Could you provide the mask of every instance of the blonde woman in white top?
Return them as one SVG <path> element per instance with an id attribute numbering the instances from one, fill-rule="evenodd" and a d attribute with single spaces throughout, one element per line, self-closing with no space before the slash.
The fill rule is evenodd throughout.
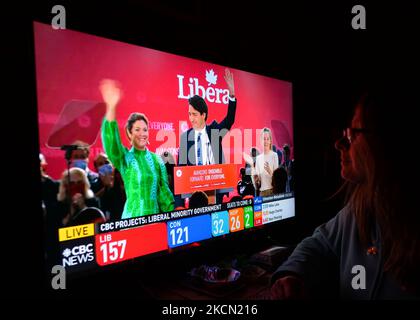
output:
<path id="1" fill-rule="evenodd" d="M 270 129 L 265 127 L 261 132 L 261 141 L 264 150 L 261 154 L 257 156 L 255 166 L 254 165 L 251 157 L 244 153 L 244 158 L 247 163 L 251 166 L 253 182 L 256 189 L 260 191 L 260 196 L 267 196 L 273 194 L 272 187 L 272 176 L 273 172 L 278 166 L 278 157 L 277 153 L 273 152 L 272 147 L 272 134 Z"/>

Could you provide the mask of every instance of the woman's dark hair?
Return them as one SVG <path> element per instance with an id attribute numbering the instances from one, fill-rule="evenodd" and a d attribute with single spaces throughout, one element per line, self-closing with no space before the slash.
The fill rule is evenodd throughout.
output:
<path id="1" fill-rule="evenodd" d="M 78 148 L 72 151 L 71 154 L 71 155 L 73 159 L 76 155 L 78 159 L 82 158 L 84 159 L 88 159 L 90 154 L 90 148 L 88 144 L 82 141 L 78 140 L 77 140 L 72 143 L 72 144 L 78 146 Z"/>
<path id="2" fill-rule="evenodd" d="M 276 168 L 273 172 L 272 181 L 273 193 L 276 194 L 281 194 L 286 192 L 287 177 L 287 173 L 285 168 L 283 166 Z"/>
<path id="3" fill-rule="evenodd" d="M 251 157 L 256 158 L 259 154 L 259 152 L 257 148 L 256 147 L 252 147 L 250 153 Z"/>
<path id="4" fill-rule="evenodd" d="M 147 127 L 149 122 L 147 117 L 142 113 L 137 113 L 131 113 L 126 123 L 125 128 L 127 136 L 128 137 L 129 132 L 131 135 L 131 131 L 135 122 L 141 120 L 142 120 L 146 123 Z"/>
<path id="5" fill-rule="evenodd" d="M 209 200 L 207 194 L 202 191 L 194 191 L 189 200 L 189 208 L 197 208 L 207 206 Z"/>
<path id="6" fill-rule="evenodd" d="M 195 95 L 194 96 L 188 99 L 189 104 L 202 115 L 204 113 L 206 114 L 205 119 L 206 120 L 207 120 L 208 114 L 208 109 L 207 105 L 205 101 L 201 96 Z"/>
<path id="7" fill-rule="evenodd" d="M 285 155 L 289 155 L 290 157 L 290 146 L 288 144 L 284 144 L 283 149 Z"/>
<path id="8" fill-rule="evenodd" d="M 242 199 L 243 198 L 239 195 L 236 195 L 232 197 L 229 201 L 230 202 L 241 201 Z"/>
<path id="9" fill-rule="evenodd" d="M 102 223 L 106 222 L 106 218 L 102 211 L 100 209 L 93 207 L 85 207 L 87 208 L 83 209 L 74 216 L 70 221 L 68 225 L 69 226 L 73 226 L 91 223 Z"/>
<path id="10" fill-rule="evenodd" d="M 420 105 L 415 91 L 407 86 L 390 82 L 391 86 L 376 86 L 363 95 L 356 107 L 360 108 L 361 124 L 366 131 L 363 135 L 366 142 L 364 147 L 355 154 L 357 162 L 363 166 L 366 173 L 365 180 L 361 184 L 350 185 L 347 202 L 350 208 L 355 215 L 362 243 L 367 247 L 371 242 L 373 221 L 377 221 L 380 230 L 384 263 L 384 271 L 389 272 L 405 287 L 416 291 L 420 290 L 420 215 L 416 201 L 418 194 L 411 185 L 419 182 L 418 166 L 412 153 L 413 147 L 417 145 L 414 133 L 415 124 L 413 110 Z"/>

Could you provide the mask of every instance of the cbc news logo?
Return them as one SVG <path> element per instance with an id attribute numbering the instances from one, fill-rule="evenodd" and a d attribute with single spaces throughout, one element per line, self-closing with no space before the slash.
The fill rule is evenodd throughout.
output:
<path id="1" fill-rule="evenodd" d="M 94 253 L 93 244 L 81 244 L 83 245 L 78 245 L 71 248 L 65 248 L 62 252 L 63 259 L 62 260 L 62 264 L 64 267 L 69 266 L 71 267 L 93 261 L 94 259 Z"/>

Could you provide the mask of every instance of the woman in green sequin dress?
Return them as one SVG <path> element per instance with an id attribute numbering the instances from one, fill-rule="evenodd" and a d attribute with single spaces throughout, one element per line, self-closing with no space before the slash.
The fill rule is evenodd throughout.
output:
<path id="1" fill-rule="evenodd" d="M 116 108 L 121 97 L 121 92 L 115 81 L 106 79 L 102 81 L 100 85 L 100 90 L 107 107 L 105 117 L 102 124 L 102 141 L 104 149 L 109 158 L 113 164 L 121 173 L 124 182 L 127 198 L 122 216 L 123 219 L 170 211 L 174 209 L 174 198 L 172 193 L 169 188 L 167 173 L 163 161 L 160 156 L 148 150 L 146 146 L 148 143 L 149 134 L 148 129 L 148 119 L 143 113 L 132 113 L 129 117 L 125 127 L 126 133 L 132 145 L 131 149 L 128 149 L 122 145 L 118 125 L 116 121 Z"/>

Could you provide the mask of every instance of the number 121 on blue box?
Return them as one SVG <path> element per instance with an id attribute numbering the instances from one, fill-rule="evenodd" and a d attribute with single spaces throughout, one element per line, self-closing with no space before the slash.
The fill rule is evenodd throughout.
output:
<path id="1" fill-rule="evenodd" d="M 206 239 L 211 238 L 211 220 L 210 215 L 203 215 L 201 216 L 193 217 L 189 218 L 176 220 L 167 222 L 168 242 L 169 247 L 171 248 L 199 241 Z"/>

